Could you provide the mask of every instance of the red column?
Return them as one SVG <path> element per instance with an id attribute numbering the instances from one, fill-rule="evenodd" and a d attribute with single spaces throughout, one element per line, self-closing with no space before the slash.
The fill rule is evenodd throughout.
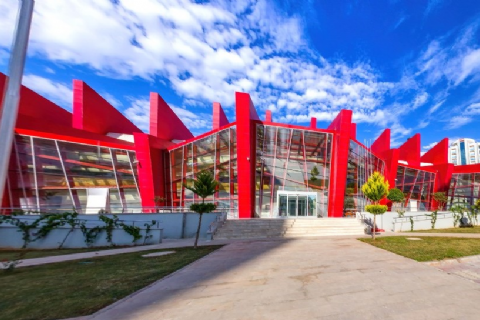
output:
<path id="1" fill-rule="evenodd" d="M 134 139 L 135 143 L 136 155 L 138 162 L 137 168 L 138 172 L 138 181 L 142 203 L 142 207 L 152 207 L 156 205 L 154 200 L 155 196 L 165 197 L 164 178 L 163 164 L 164 160 L 162 154 L 162 150 L 153 146 L 152 145 L 151 137 L 147 134 L 141 133 L 134 133 Z"/>
<path id="2" fill-rule="evenodd" d="M 312 128 L 316 129 L 317 127 L 317 118 L 313 117 L 312 116 L 310 123 L 310 128 Z"/>
<path id="3" fill-rule="evenodd" d="M 236 92 L 236 114 L 237 136 L 237 153 L 238 187 L 238 202 L 239 218 L 249 218 L 254 217 L 255 189 L 254 185 L 255 181 L 255 124 L 250 120 L 258 120 L 258 116 L 249 95 L 245 93 Z"/>
<path id="4" fill-rule="evenodd" d="M 340 112 L 330 125 L 328 129 L 337 131 L 334 137 L 334 149 L 331 166 L 329 194 L 329 217 L 342 217 L 346 184 L 346 179 L 351 128 L 352 110 L 341 110 Z"/>
<path id="5" fill-rule="evenodd" d="M 272 114 L 271 110 L 267 110 L 266 113 L 265 122 L 272 122 Z"/>

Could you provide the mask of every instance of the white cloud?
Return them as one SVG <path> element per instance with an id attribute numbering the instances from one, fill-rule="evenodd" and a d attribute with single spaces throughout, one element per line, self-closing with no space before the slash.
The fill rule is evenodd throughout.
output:
<path id="1" fill-rule="evenodd" d="M 455 116 L 450 119 L 446 127 L 446 129 L 455 129 L 463 126 L 469 123 L 473 120 L 471 117 L 460 115 L 462 116 Z"/>
<path id="2" fill-rule="evenodd" d="M 427 151 L 434 147 L 438 142 L 437 140 L 437 142 L 433 142 L 427 145 L 422 147 L 423 149 Z"/>
<path id="3" fill-rule="evenodd" d="M 123 111 L 124 115 L 134 123 L 139 128 L 145 132 L 149 132 L 150 103 L 148 99 L 136 98 L 130 98 L 130 106 Z M 170 105 L 171 108 L 187 127 L 194 132 L 200 129 L 204 130 L 211 127 L 212 123 L 212 117 L 210 114 L 200 113 L 193 113 L 183 108 Z"/>
<path id="4" fill-rule="evenodd" d="M 113 94 L 103 92 L 103 93 L 99 94 L 113 106 L 118 109 L 120 109 L 123 105 L 121 101 L 119 99 L 112 95 Z"/>
<path id="5" fill-rule="evenodd" d="M 431 41 L 426 49 L 417 61 L 418 73 L 417 71 L 416 76 L 424 75 L 426 84 L 434 85 L 445 80 L 452 86 L 457 86 L 474 76 L 480 69 L 480 49 L 477 49 L 477 32 L 479 27 L 480 21 L 476 21 L 463 28 L 461 34 L 451 42 L 452 35 L 450 34 Z"/>
<path id="6" fill-rule="evenodd" d="M 466 108 L 464 114 L 473 116 L 478 115 L 476 116 L 480 115 L 480 103 L 474 103 L 470 105 Z"/>
<path id="7" fill-rule="evenodd" d="M 166 79 L 174 90 L 186 100 L 186 105 L 210 105 L 212 101 L 217 101 L 227 108 L 234 106 L 235 91 L 250 92 L 260 114 L 267 109 L 274 110 L 276 117 L 298 122 L 315 115 L 320 119 L 330 120 L 343 108 L 353 109 L 357 122 L 387 124 L 386 113 L 382 108 L 386 95 L 395 88 L 393 83 L 383 82 L 380 74 L 365 63 L 350 64 L 340 60 L 328 61 L 321 56 L 309 50 L 304 36 L 302 19 L 293 14 L 283 15 L 269 0 L 249 1 L 238 1 L 216 0 L 209 3 L 197 3 L 185 0 L 124 0 L 117 4 L 108 0 L 87 0 L 80 2 L 73 0 L 43 0 L 36 3 L 29 49 L 30 54 L 62 64 L 83 65 L 104 76 L 125 78 Z M 14 19 L 16 3 L 2 3 L 4 21 L 0 22 L 7 30 Z M 0 47 L 9 47 L 9 32 L 0 31 Z M 419 96 L 415 104 L 421 104 L 423 97 Z"/>
<path id="8" fill-rule="evenodd" d="M 70 111 L 72 110 L 72 106 L 73 92 L 71 86 L 59 82 L 55 82 L 49 79 L 41 77 L 36 75 L 28 74 L 23 77 L 22 83 L 29 88 L 62 107 Z"/>
<path id="9" fill-rule="evenodd" d="M 431 107 L 429 108 L 428 113 L 430 115 L 437 111 L 445 102 L 446 101 L 445 99 L 437 103 Z"/>

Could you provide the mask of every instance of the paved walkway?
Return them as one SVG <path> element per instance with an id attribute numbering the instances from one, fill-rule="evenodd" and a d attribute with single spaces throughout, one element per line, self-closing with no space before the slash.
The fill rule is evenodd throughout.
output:
<path id="1" fill-rule="evenodd" d="M 425 264 L 435 267 L 441 270 L 450 274 L 456 275 L 461 277 L 475 282 L 480 284 L 480 255 L 477 255 L 454 259 L 450 259 L 439 261 L 425 262 Z"/>
<path id="2" fill-rule="evenodd" d="M 162 244 L 131 247 L 125 248 L 104 250 L 70 254 L 38 258 L 28 259 L 22 260 L 17 267 L 23 267 L 40 265 L 45 264 L 62 262 L 66 261 L 86 259 L 104 256 L 107 256 L 125 253 L 138 252 L 152 250 L 167 249 L 193 246 L 194 242 L 194 239 L 164 239 Z M 199 245 L 216 245 L 229 243 L 229 241 L 217 240 L 211 241 L 199 241 Z"/>
<path id="3" fill-rule="evenodd" d="M 164 239 L 162 244 L 142 246 L 97 251 L 45 257 L 21 260 L 17 267 L 23 267 L 62 262 L 66 261 L 87 259 L 97 257 L 113 255 L 125 253 L 175 248 L 193 246 L 194 240 L 192 239 Z M 386 232 L 377 234 L 377 237 L 386 236 L 398 236 L 421 237 L 425 236 L 438 237 L 450 237 L 473 238 L 480 238 L 480 234 L 458 233 L 410 233 Z M 218 240 L 206 241 L 200 240 L 198 245 L 213 245 L 226 244 L 247 241 L 249 240 L 233 239 L 229 240 Z M 350 236 L 341 236 L 344 238 L 354 239 L 364 237 L 371 237 L 368 235 L 361 236 L 355 235 Z M 328 239 L 324 237 L 313 237 L 311 238 L 303 238 L 306 239 Z M 337 237 L 327 237 L 332 239 L 339 238 Z M 275 239 L 281 241 L 284 239 Z"/>
<path id="4" fill-rule="evenodd" d="M 197 320 L 234 319 L 401 319 L 477 319 L 480 312 L 480 286 L 476 283 L 448 274 L 434 268 L 374 247 L 351 238 L 318 238 L 314 239 L 302 239 L 236 242 L 226 246 L 140 291 L 84 319 L 140 319 L 144 320 L 165 319 L 193 319 Z"/>

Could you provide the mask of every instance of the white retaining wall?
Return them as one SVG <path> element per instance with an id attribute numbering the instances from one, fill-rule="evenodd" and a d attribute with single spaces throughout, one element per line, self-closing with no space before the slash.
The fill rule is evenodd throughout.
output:
<path id="1" fill-rule="evenodd" d="M 411 230 L 411 226 L 410 217 L 412 217 L 414 221 L 414 225 L 413 230 L 426 230 L 431 229 L 431 217 L 427 215 L 431 214 L 431 212 L 419 211 L 405 213 L 403 218 L 398 218 L 398 212 L 387 212 L 382 215 L 377 215 L 376 222 L 378 228 L 388 231 L 399 232 Z M 439 229 L 454 228 L 454 223 L 453 214 L 450 212 L 438 212 L 437 219 L 435 225 L 435 229 Z M 367 212 L 362 212 L 361 215 L 366 218 L 367 222 L 370 218 L 373 223 L 373 215 Z"/>

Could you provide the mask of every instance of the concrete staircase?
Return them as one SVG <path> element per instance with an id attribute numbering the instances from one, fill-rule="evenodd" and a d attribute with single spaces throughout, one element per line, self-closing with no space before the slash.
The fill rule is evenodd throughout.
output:
<path id="1" fill-rule="evenodd" d="M 352 235 L 364 235 L 364 226 L 359 220 L 347 218 L 320 218 L 318 219 L 258 219 L 226 220 L 224 224 L 218 229 L 213 237 L 215 239 L 248 239 L 271 238 L 286 238 L 309 237 Z"/>

